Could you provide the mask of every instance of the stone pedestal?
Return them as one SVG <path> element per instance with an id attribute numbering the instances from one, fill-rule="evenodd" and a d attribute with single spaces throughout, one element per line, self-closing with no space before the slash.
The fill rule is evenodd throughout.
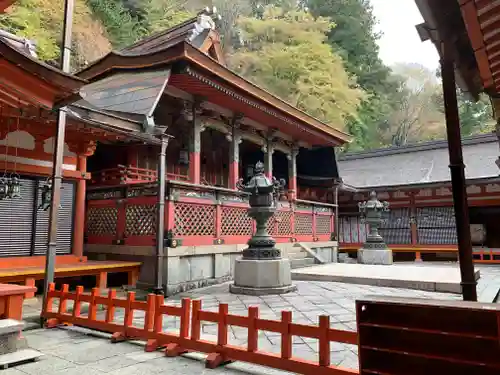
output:
<path id="1" fill-rule="evenodd" d="M 19 363 L 35 360 L 43 354 L 33 349 L 29 349 L 25 338 L 21 337 L 21 331 L 24 326 L 23 322 L 11 319 L 0 319 L 0 369 L 6 369 L 10 366 Z"/>
<path id="2" fill-rule="evenodd" d="M 381 265 L 393 265 L 393 255 L 391 249 L 383 249 L 379 250 L 371 249 L 366 249 L 362 248 L 358 250 L 358 263 L 364 264 Z"/>
<path id="3" fill-rule="evenodd" d="M 239 294 L 254 295 L 282 294 L 296 291 L 296 286 L 292 285 L 290 263 L 288 259 L 271 259 L 267 260 L 261 259 L 240 259 L 235 262 L 234 283 L 230 287 L 231 293 Z"/>

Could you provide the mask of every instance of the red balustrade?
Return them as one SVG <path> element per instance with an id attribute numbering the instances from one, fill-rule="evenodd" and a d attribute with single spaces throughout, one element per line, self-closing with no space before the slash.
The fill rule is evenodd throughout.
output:
<path id="1" fill-rule="evenodd" d="M 92 172 L 92 177 L 91 181 L 93 185 L 100 186 L 105 186 L 137 184 L 151 182 L 155 182 L 157 179 L 157 171 L 148 169 L 129 166 L 119 165 L 115 168 L 110 168 Z M 188 176 L 181 173 L 174 173 L 166 172 L 167 179 L 177 181 L 188 181 Z"/>
<path id="2" fill-rule="evenodd" d="M 245 195 L 228 189 L 197 186 L 177 182 L 175 183 L 168 181 L 169 191 L 166 207 L 165 228 L 178 245 L 190 246 L 220 244 L 239 244 L 246 243 L 254 230 L 253 220 L 247 215 L 248 204 Z M 146 245 L 154 245 L 156 234 L 156 196 L 137 196 L 121 199 L 90 200 L 88 204 L 87 217 L 87 239 L 89 244 L 117 244 L 135 246 Z M 279 242 L 312 241 L 329 241 L 334 230 L 334 206 L 321 203 L 298 200 L 294 202 L 280 201 L 276 214 L 268 221 L 268 231 Z"/>
<path id="3" fill-rule="evenodd" d="M 136 301 L 134 292 L 128 292 L 126 299 L 117 298 L 115 290 L 110 290 L 106 296 L 100 296 L 99 289 L 94 288 L 90 294 L 83 293 L 83 287 L 78 286 L 75 292 L 70 292 L 67 284 L 59 291 L 55 290 L 54 284 L 50 284 L 42 315 L 47 320 L 46 327 L 53 328 L 61 324 L 71 324 L 101 331 L 112 333 L 112 343 L 132 339 L 147 341 L 145 350 L 150 352 L 165 347 L 165 356 L 176 356 L 190 351 L 208 354 L 205 367 L 214 368 L 230 361 L 243 361 L 301 374 L 348 375 L 360 374 L 357 370 L 331 365 L 331 341 L 353 345 L 358 345 L 358 336 L 356 332 L 340 330 L 330 328 L 330 317 L 326 315 L 318 316 L 319 325 L 309 325 L 292 323 L 292 311 L 281 311 L 281 321 L 259 318 L 259 308 L 255 306 L 248 307 L 248 315 L 229 314 L 229 304 L 220 304 L 217 312 L 202 310 L 202 301 L 183 298 L 181 306 L 166 305 L 163 296 L 148 295 L 147 301 Z M 312 361 L 295 356 L 292 349 L 293 335 L 318 340 L 319 345 L 318 358 Z M 259 331 L 278 333 L 281 337 L 281 354 L 269 353 L 259 347 Z M 228 333 L 232 326 L 247 328 L 247 343 L 243 345 L 233 345 L 228 342 Z M 202 321 L 214 322 L 218 328 L 216 341 L 209 340 L 202 336 Z M 179 328 L 173 332 L 163 330 L 164 316 L 180 318 Z M 115 312 L 116 307 L 124 309 L 124 319 L 117 319 Z M 134 318 L 134 311 L 144 311 L 144 321 Z M 82 303 L 88 304 L 88 313 L 82 313 Z M 68 302 L 73 303 L 73 311 L 69 312 L 67 306 Z M 104 312 L 97 313 L 98 306 L 104 307 Z M 57 311 L 53 302 L 59 302 Z"/>

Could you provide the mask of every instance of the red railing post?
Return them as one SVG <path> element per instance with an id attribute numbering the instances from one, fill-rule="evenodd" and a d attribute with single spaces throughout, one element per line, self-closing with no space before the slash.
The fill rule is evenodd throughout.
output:
<path id="1" fill-rule="evenodd" d="M 248 329 L 247 350 L 250 352 L 256 352 L 258 349 L 258 330 L 256 325 L 256 321 L 259 316 L 259 308 L 255 306 L 248 307 L 248 314 L 249 320 Z"/>
<path id="2" fill-rule="evenodd" d="M 286 359 L 290 359 L 292 355 L 292 336 L 290 333 L 290 325 L 292 321 L 292 311 L 282 311 L 281 314 L 282 329 L 281 334 L 281 358 Z"/>
<path id="3" fill-rule="evenodd" d="M 67 300 L 66 300 L 68 292 L 69 292 L 69 285 L 67 284 L 63 284 L 62 289 L 60 293 L 59 305 L 58 314 L 65 314 L 67 311 Z"/>
<path id="4" fill-rule="evenodd" d="M 218 202 L 216 203 L 215 222 L 215 238 L 218 239 L 221 237 L 222 214 L 223 213 L 222 206 L 220 202 Z"/>
<path id="5" fill-rule="evenodd" d="M 223 349 L 227 345 L 228 329 L 227 321 L 228 309 L 228 304 L 224 303 L 219 304 L 218 321 L 217 323 L 218 327 L 217 344 L 217 348 Z M 212 369 L 217 367 L 228 362 L 227 356 L 220 352 L 213 352 L 208 355 L 206 359 L 206 367 Z"/>
<path id="6" fill-rule="evenodd" d="M 96 302 L 96 297 L 100 296 L 100 292 L 99 288 L 93 288 L 91 292 L 89 306 L 88 315 L 88 319 L 92 321 L 96 321 L 96 311 L 97 307 Z"/>
<path id="7" fill-rule="evenodd" d="M 182 303 L 181 305 L 182 311 L 180 319 L 180 337 L 186 340 L 189 336 L 190 320 L 189 322 L 191 311 L 191 300 L 188 298 L 184 298 L 182 299 Z"/>
<path id="8" fill-rule="evenodd" d="M 84 291 L 83 286 L 78 286 L 76 287 L 75 298 L 73 308 L 73 312 L 72 314 L 73 318 L 77 318 L 80 317 L 81 313 L 81 304 L 80 297 L 83 292 Z"/>
<path id="9" fill-rule="evenodd" d="M 201 309 L 201 300 L 193 300 L 192 303 L 191 325 L 191 340 L 196 341 L 200 340 L 200 332 L 201 326 L 199 318 L 199 312 Z"/>
<path id="10" fill-rule="evenodd" d="M 145 348 L 145 352 L 152 352 L 156 350 L 160 346 L 158 340 L 158 335 L 162 332 L 163 328 L 163 316 L 162 307 L 164 303 L 164 295 L 152 295 L 154 305 L 153 312 L 153 338 L 147 340 Z"/>
<path id="11" fill-rule="evenodd" d="M 155 301 L 156 295 L 154 294 L 148 294 L 147 299 L 147 309 L 145 313 L 144 329 L 146 332 L 150 332 L 153 328 L 154 321 L 155 315 Z"/>
<path id="12" fill-rule="evenodd" d="M 320 366 L 324 366 L 326 367 L 330 366 L 330 341 L 329 337 L 330 323 L 330 317 L 326 315 L 323 315 L 319 317 L 320 338 L 319 336 L 319 362 Z"/>
<path id="13" fill-rule="evenodd" d="M 112 323 L 114 320 L 115 311 L 114 300 L 116 297 L 116 290 L 112 289 L 108 289 L 108 297 L 106 314 L 105 321 L 107 323 Z"/>

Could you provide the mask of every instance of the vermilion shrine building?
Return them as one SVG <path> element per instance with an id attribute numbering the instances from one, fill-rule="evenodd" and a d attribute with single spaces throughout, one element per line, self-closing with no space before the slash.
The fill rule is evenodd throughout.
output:
<path id="1" fill-rule="evenodd" d="M 58 254 L 84 261 L 94 259 L 88 266 L 114 265 L 119 272 L 127 265 L 142 263 L 140 279 L 144 286 L 152 285 L 155 264 L 158 260 L 156 248 L 157 177 L 159 142 L 152 134 L 168 133 L 171 137 L 167 151 L 167 199 L 164 230 L 166 239 L 162 262 L 171 292 L 230 278 L 234 261 L 239 255 L 252 231 L 253 225 L 246 213 L 247 197 L 236 190 L 236 180 L 250 177 L 256 161 L 264 161 L 267 174 L 287 180 L 287 192 L 280 200 L 278 212 L 269 223 L 271 232 L 278 240 L 285 256 L 300 252 L 295 242 L 308 243 L 329 262 L 336 254 L 333 183 L 338 179 L 334 148 L 349 140 L 349 136 L 309 116 L 242 78 L 226 67 L 212 18 L 207 13 L 167 31 L 154 35 L 119 52 L 112 52 L 71 77 L 43 64 L 5 39 L 0 39 L 1 72 L 0 87 L 9 86 L 9 91 L 0 91 L 3 164 L 7 174 L 16 173 L 22 176 L 23 200 L 7 199 L 0 201 L 0 217 L 9 224 L 0 226 L 0 248 L 4 249 L 4 264 L 18 264 L 21 255 L 30 262 L 44 253 L 44 222 L 47 212 L 38 209 L 41 191 L 36 189 L 51 172 L 51 139 L 55 131 L 55 114 L 51 110 L 65 106 L 69 118 L 64 159 L 64 177 L 58 231 Z M 94 270 L 102 287 L 105 283 L 105 276 Z M 17 73 L 22 87 L 12 77 Z"/>
<path id="2" fill-rule="evenodd" d="M 456 259 L 457 245 L 457 237 L 448 165 L 449 161 L 446 141 L 434 141 L 397 148 L 392 148 L 342 155 L 337 162 L 344 184 L 351 187 L 350 191 L 342 190 L 339 195 L 340 214 L 339 219 L 339 240 L 341 249 L 350 252 L 356 251 L 366 239 L 366 225 L 360 220 L 357 203 L 366 199 L 370 191 L 377 191 L 379 199 L 389 201 L 391 209 L 381 229 L 381 233 L 390 247 L 396 254 L 396 259 L 435 259 L 440 257 Z M 498 157 L 498 137 L 494 134 L 485 134 L 463 139 L 462 143 L 467 183 L 467 190 L 474 256 L 477 262 L 500 262 L 500 238 L 497 227 L 498 218 L 500 213 L 500 186 L 499 171 L 496 161 Z"/>

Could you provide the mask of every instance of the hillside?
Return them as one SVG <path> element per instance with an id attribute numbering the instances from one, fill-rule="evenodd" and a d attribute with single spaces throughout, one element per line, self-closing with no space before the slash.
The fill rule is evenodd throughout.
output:
<path id="1" fill-rule="evenodd" d="M 173 26 L 191 17 L 206 6 L 217 6 L 220 16 L 217 27 L 222 37 L 224 52 L 230 68 L 285 100 L 332 126 L 351 133 L 355 141 L 345 148 L 352 150 L 404 145 L 411 142 L 443 138 L 445 133 L 442 97 L 439 78 L 435 73 L 415 64 L 398 64 L 392 67 L 385 66 L 379 57 L 377 41 L 380 36 L 375 30 L 376 20 L 369 0 L 287 0 L 75 0 L 72 70 L 76 71 L 90 62 L 100 58 L 112 49 L 120 49 L 150 34 Z M 63 21 L 64 0 L 18 0 L 0 18 L 0 28 L 36 42 L 38 57 L 54 65 L 58 65 Z M 459 100 L 463 136 L 492 131 L 491 105 L 485 97 L 475 104 L 459 92 Z"/>

